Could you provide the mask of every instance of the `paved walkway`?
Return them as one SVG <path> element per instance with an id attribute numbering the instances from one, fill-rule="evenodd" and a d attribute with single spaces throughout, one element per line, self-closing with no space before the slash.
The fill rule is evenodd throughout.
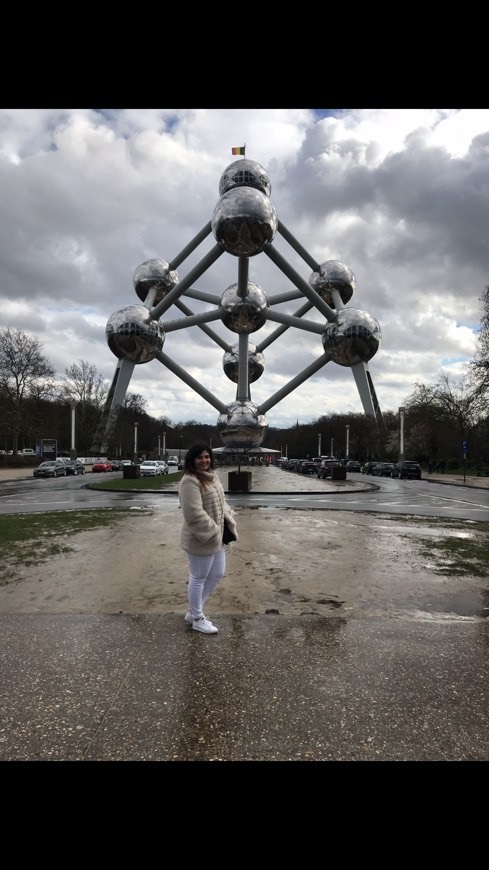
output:
<path id="1" fill-rule="evenodd" d="M 0 691 L 0 761 L 116 762 L 253 761 L 337 762 L 342 761 L 487 761 L 489 757 L 489 621 L 478 618 L 454 618 L 440 615 L 422 619 L 387 617 L 358 618 L 272 615 L 220 616 L 218 636 L 209 637 L 182 629 L 182 617 L 175 615 L 31 614 L 0 616 L 0 648 L 2 668 Z M 253 468 L 253 490 L 265 491 L 272 483 L 273 469 Z M 333 482 L 305 480 L 293 473 L 282 472 L 293 488 Z M 305 567 L 307 571 L 307 544 L 304 540 Z"/>

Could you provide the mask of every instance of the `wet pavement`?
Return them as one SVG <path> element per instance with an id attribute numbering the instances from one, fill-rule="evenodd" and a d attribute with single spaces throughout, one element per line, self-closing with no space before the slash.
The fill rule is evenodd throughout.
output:
<path id="1" fill-rule="evenodd" d="M 489 760 L 489 620 L 436 613 L 417 619 L 397 614 L 345 616 L 220 615 L 218 636 L 205 636 L 183 627 L 180 614 L 35 614 L 0 615 L 2 675 L 0 694 L 0 761 L 127 762 L 237 762 L 452 761 L 477 762 Z M 254 469 L 253 490 L 263 491 L 270 469 Z M 290 486 L 315 487 L 323 481 L 300 481 L 300 476 L 286 472 Z"/>

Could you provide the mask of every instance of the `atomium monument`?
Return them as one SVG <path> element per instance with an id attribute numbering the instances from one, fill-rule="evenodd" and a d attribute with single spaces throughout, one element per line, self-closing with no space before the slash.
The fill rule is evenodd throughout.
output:
<path id="1" fill-rule="evenodd" d="M 115 373 L 92 445 L 92 452 L 105 454 L 135 367 L 156 359 L 218 411 L 217 428 L 224 445 L 235 452 L 247 452 L 262 445 L 268 431 L 267 412 L 329 362 L 351 368 L 365 414 L 383 423 L 368 365 L 380 346 L 381 332 L 378 321 L 367 312 L 348 306 L 356 288 L 355 276 L 347 266 L 336 260 L 317 263 L 279 220 L 271 200 L 271 185 L 265 169 L 254 161 L 243 158 L 232 162 L 222 174 L 219 184 L 219 198 L 210 221 L 173 260 L 149 259 L 136 268 L 133 278 L 134 290 L 141 303 L 126 306 L 110 316 L 106 328 L 107 345 L 118 360 Z M 167 336 L 173 332 L 197 325 L 223 349 L 223 372 L 236 386 L 236 398 L 226 404 L 207 390 L 163 350 Z M 265 370 L 264 350 L 292 327 L 318 335 L 324 351 L 315 361 L 259 406 L 252 401 L 250 385 L 258 380 Z M 293 290 L 272 296 L 249 279 L 249 259 L 265 254 L 291 282 Z M 201 292 L 193 285 L 224 253 L 237 258 L 237 279 L 218 296 Z M 273 244 L 277 232 L 312 270 L 308 282 L 289 265 Z M 212 232 L 216 244 L 186 276 L 180 277 L 176 270 Z M 280 325 L 261 342 L 250 344 L 249 337 L 260 330 L 268 320 Z M 207 324 L 218 320 L 230 331 L 234 343 L 227 344 Z M 194 314 L 182 299 L 200 300 L 212 306 L 207 312 Z M 302 300 L 295 314 L 283 313 L 273 306 L 292 300 Z M 182 313 L 183 317 L 165 321 L 161 319 L 173 305 Z M 324 322 L 310 321 L 304 316 L 314 307 Z"/>

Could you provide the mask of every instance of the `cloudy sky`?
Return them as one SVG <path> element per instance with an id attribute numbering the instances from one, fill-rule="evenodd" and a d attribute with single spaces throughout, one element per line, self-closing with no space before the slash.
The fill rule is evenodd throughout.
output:
<path id="1" fill-rule="evenodd" d="M 382 411 L 397 411 L 418 383 L 433 384 L 444 371 L 455 381 L 462 375 L 464 363 L 474 357 L 481 313 L 480 296 L 489 279 L 489 109 L 68 109 L 0 109 L 0 209 L 0 328 L 20 329 L 43 342 L 43 351 L 60 377 L 70 365 L 86 360 L 94 364 L 110 386 L 118 362 L 106 344 L 105 329 L 110 316 L 125 306 L 141 303 L 132 285 L 135 270 L 148 259 L 174 260 L 209 222 L 218 203 L 220 177 L 234 160 L 231 148 L 246 145 L 246 157 L 265 168 L 271 183 L 271 201 L 282 224 L 317 263 L 338 259 L 353 271 L 357 287 L 348 305 L 367 312 L 379 322 L 383 341 L 368 366 Z M 266 413 L 270 426 L 284 427 L 332 413 L 362 413 L 363 407 L 350 369 L 330 362 Z M 144 396 L 147 413 L 176 423 L 194 420 L 216 424 L 218 411 L 155 359 L 134 369 L 128 391 Z M 223 348 L 196 326 L 167 332 L 163 351 L 225 405 L 236 399 L 236 385 L 223 374 Z M 265 373 L 251 385 L 251 401 L 259 405 L 280 390 L 324 352 L 320 335 L 291 327 L 265 350 Z M 297 289 L 264 253 L 250 258 L 249 278 L 270 297 Z M 192 288 L 217 297 L 238 280 L 238 259 L 225 253 L 194 284 Z M 272 244 L 306 282 L 312 270 L 278 232 Z M 177 268 L 180 281 L 216 244 L 211 233 Z M 256 345 L 279 326 L 269 321 L 248 339 Z M 237 336 L 215 321 L 209 326 L 233 346 Z M 182 300 L 195 314 L 214 307 L 198 300 Z M 295 314 L 301 301 L 282 304 L 279 310 Z M 184 317 L 173 306 L 161 321 Z M 322 322 L 318 311 L 307 316 Z"/>

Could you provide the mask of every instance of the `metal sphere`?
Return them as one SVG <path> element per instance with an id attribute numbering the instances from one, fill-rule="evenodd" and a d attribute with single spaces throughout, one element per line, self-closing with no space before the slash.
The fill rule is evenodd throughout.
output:
<path id="1" fill-rule="evenodd" d="M 334 289 L 339 291 L 343 304 L 346 305 L 351 298 L 356 287 L 356 280 L 352 271 L 344 264 L 336 260 L 330 260 L 320 265 L 320 273 L 313 271 L 310 276 L 308 281 L 309 285 L 313 288 L 330 307 L 335 308 L 335 306 L 331 291 Z"/>
<path id="2" fill-rule="evenodd" d="M 381 331 L 380 326 L 376 319 L 366 312 L 352 308 L 345 308 L 338 312 L 337 320 L 333 323 L 328 323 L 321 338 L 325 352 L 329 353 L 333 361 L 342 366 L 351 366 L 360 362 L 368 362 L 376 353 L 380 345 L 381 337 Z"/>
<path id="3" fill-rule="evenodd" d="M 275 208 L 263 192 L 249 187 L 237 187 L 224 194 L 218 202 L 215 208 L 211 223 L 212 231 L 217 242 L 222 243 L 227 252 L 235 256 L 254 256 L 262 252 L 266 246 L 272 242 L 276 232 L 278 222 Z"/>
<path id="4" fill-rule="evenodd" d="M 226 412 L 219 415 L 217 422 L 217 428 L 223 443 L 226 447 L 246 450 L 261 445 L 268 431 L 268 423 L 265 416 L 258 413 L 257 406 L 250 401 L 241 402 L 237 401 L 229 404 Z"/>
<path id="5" fill-rule="evenodd" d="M 153 360 L 157 352 L 162 349 L 165 337 L 163 328 L 159 322 L 151 319 L 149 310 L 145 306 L 133 305 L 124 308 L 112 314 L 106 325 L 106 338 L 109 348 L 117 358 L 130 360 L 136 364 L 141 364 Z"/>
<path id="6" fill-rule="evenodd" d="M 155 298 L 151 301 L 153 306 L 157 304 L 168 295 L 169 292 L 178 284 L 179 280 L 177 272 L 170 269 L 169 264 L 164 260 L 155 258 L 143 262 L 136 270 L 133 277 L 133 282 L 136 293 L 143 302 L 146 300 L 148 292 L 154 288 L 156 288 Z"/>
<path id="7" fill-rule="evenodd" d="M 253 383 L 263 374 L 265 361 L 264 356 L 261 352 L 257 352 L 254 345 L 248 343 L 248 382 Z M 231 350 L 224 353 L 223 360 L 223 368 L 224 372 L 229 379 L 235 383 L 238 383 L 239 377 L 239 345 L 234 345 Z"/>
<path id="8" fill-rule="evenodd" d="M 267 315 L 268 301 L 265 293 L 260 287 L 252 282 L 248 282 L 248 292 L 246 298 L 241 298 L 238 294 L 238 284 L 230 285 L 223 293 L 220 302 L 220 306 L 222 310 L 222 321 L 227 328 L 238 334 L 247 334 L 257 331 L 265 324 Z"/>
<path id="9" fill-rule="evenodd" d="M 221 177 L 219 184 L 219 196 L 234 188 L 245 186 L 254 188 L 262 192 L 269 197 L 271 193 L 271 184 L 267 174 L 262 166 L 257 162 L 246 159 L 241 159 L 230 164 L 225 170 Z"/>

